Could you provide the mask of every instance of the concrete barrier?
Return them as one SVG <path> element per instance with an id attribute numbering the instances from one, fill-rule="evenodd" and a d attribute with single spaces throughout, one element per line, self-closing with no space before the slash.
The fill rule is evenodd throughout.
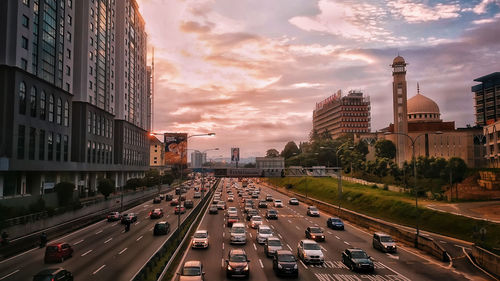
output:
<path id="1" fill-rule="evenodd" d="M 494 275 L 498 278 L 500 278 L 500 256 L 497 255 L 477 246 L 473 246 L 472 249 L 472 255 L 474 259 L 481 267 Z"/>

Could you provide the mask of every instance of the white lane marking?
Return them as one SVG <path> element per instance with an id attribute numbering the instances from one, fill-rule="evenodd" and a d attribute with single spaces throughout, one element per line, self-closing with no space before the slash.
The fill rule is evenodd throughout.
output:
<path id="1" fill-rule="evenodd" d="M 19 269 L 16 270 L 0 278 L 0 280 L 3 280 L 7 278 L 20 271 Z"/>
<path id="2" fill-rule="evenodd" d="M 278 236 L 281 238 L 279 239 L 283 239 L 281 235 L 278 233 Z"/>
<path id="3" fill-rule="evenodd" d="M 249 233 L 249 236 L 252 238 L 253 237 L 251 233 Z"/>
<path id="4" fill-rule="evenodd" d="M 288 243 L 287 246 L 290 250 L 291 252 L 292 250 L 292 249 Z"/>
<path id="5" fill-rule="evenodd" d="M 389 253 L 386 253 L 386 254 L 389 258 L 399 260 L 399 256 L 396 256 Z"/>
<path id="6" fill-rule="evenodd" d="M 299 230 L 301 229 L 297 226 L 295 227 Z"/>
<path id="7" fill-rule="evenodd" d="M 327 252 L 327 250 L 322 246 L 320 246 L 322 250 Z"/>
<path id="8" fill-rule="evenodd" d="M 141 222 L 139 221 L 134 224 L 137 225 Z"/>
<path id="9" fill-rule="evenodd" d="M 299 259 L 300 263 L 304 266 L 304 268 L 308 269 L 308 268 L 301 259 Z"/>
<path id="10" fill-rule="evenodd" d="M 439 242 L 445 244 L 448 242 L 440 240 Z"/>
<path id="11" fill-rule="evenodd" d="M 115 226 L 119 223 L 115 223 L 113 224 L 111 225 L 114 226 Z"/>
<path id="12" fill-rule="evenodd" d="M 291 224 L 293 222 L 290 220 L 287 221 Z"/>
<path id="13" fill-rule="evenodd" d="M 148 216 L 147 216 L 143 218 L 145 218 L 146 219 L 150 217 Z"/>
<path id="14" fill-rule="evenodd" d="M 106 266 L 104 263 L 102 266 L 97 269 L 97 270 L 92 273 L 94 275 L 104 268 Z"/>
<path id="15" fill-rule="evenodd" d="M 122 250 L 118 253 L 120 255 L 128 249 L 129 248 L 125 248 Z"/>
<path id="16" fill-rule="evenodd" d="M 259 259 L 259 261 L 261 268 L 264 268 L 264 266 L 261 259 Z"/>
<path id="17" fill-rule="evenodd" d="M 335 236 L 336 238 L 340 240 L 340 237 L 339 236 Z"/>
<path id="18" fill-rule="evenodd" d="M 224 259 L 225 258 L 222 258 L 221 265 L 221 267 L 224 267 L 224 262 L 225 264 Z"/>
<path id="19" fill-rule="evenodd" d="M 77 245 L 84 241 L 83 239 L 78 241 L 74 243 L 73 244 L 73 245 Z"/>
<path id="20" fill-rule="evenodd" d="M 253 246 L 256 251 L 257 251 L 257 248 L 254 242 L 253 245 Z"/>
<path id="21" fill-rule="evenodd" d="M 272 225 L 269 226 L 273 229 L 274 229 L 276 228 Z"/>
<path id="22" fill-rule="evenodd" d="M 102 228 L 101 230 L 100 230 L 95 233 L 96 235 L 103 232 Z"/>
<path id="23" fill-rule="evenodd" d="M 81 255 L 82 257 L 87 255 L 88 254 L 94 250 L 90 250 Z"/>
<path id="24" fill-rule="evenodd" d="M 224 243 L 222 243 L 222 250 L 224 250 Z"/>
<path id="25" fill-rule="evenodd" d="M 346 245 L 350 245 L 348 242 L 344 241 L 344 242 Z"/>
<path id="26" fill-rule="evenodd" d="M 103 243 L 105 244 L 111 241 L 113 238 L 112 237 L 108 239 Z"/>
<path id="27" fill-rule="evenodd" d="M 224 231 L 222 236 L 225 237 L 225 233 Z"/>
<path id="28" fill-rule="evenodd" d="M 391 271 L 397 275 L 401 277 L 401 279 L 405 280 L 406 281 L 410 281 L 410 279 L 409 279 L 403 275 L 399 273 L 391 268 L 387 266 L 381 262 L 379 262 L 380 265 Z"/>
<path id="29" fill-rule="evenodd" d="M 329 234 L 334 234 L 332 232 L 328 231 L 326 232 Z"/>
<path id="30" fill-rule="evenodd" d="M 137 238 L 136 241 L 138 241 L 144 237 L 142 236 L 141 236 Z"/>

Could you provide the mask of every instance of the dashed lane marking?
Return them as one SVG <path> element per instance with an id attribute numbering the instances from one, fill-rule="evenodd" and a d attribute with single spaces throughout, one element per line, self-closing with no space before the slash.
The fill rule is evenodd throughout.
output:
<path id="1" fill-rule="evenodd" d="M 87 255 L 88 254 L 94 250 L 90 250 L 86 252 L 81 255 L 82 257 Z"/>
<path id="2" fill-rule="evenodd" d="M 349 245 L 351 244 L 345 241 L 343 242 L 347 245 Z"/>
<path id="3" fill-rule="evenodd" d="M 125 252 L 128 248 L 125 248 L 122 250 L 118 253 L 120 255 Z"/>
<path id="4" fill-rule="evenodd" d="M 96 235 L 103 232 L 102 228 L 101 230 L 100 230 L 95 233 Z"/>
<path id="5" fill-rule="evenodd" d="M 3 280 L 7 278 L 20 271 L 19 269 L 16 270 L 0 278 L 0 280 Z"/>
<path id="6" fill-rule="evenodd" d="M 139 221 L 134 224 L 137 225 L 141 222 Z"/>
<path id="7" fill-rule="evenodd" d="M 97 270 L 92 273 L 94 275 L 104 268 L 106 266 L 104 263 L 102 266 L 97 269 Z"/>
<path id="8" fill-rule="evenodd" d="M 340 237 L 339 236 L 335 236 L 336 238 L 340 240 Z"/>
<path id="9" fill-rule="evenodd" d="M 291 249 L 290 245 L 287 244 L 287 248 L 288 247 L 290 251 L 292 251 L 292 247 Z"/>
<path id="10" fill-rule="evenodd" d="M 139 237 L 135 240 L 138 241 L 142 239 L 144 237 L 142 236 Z"/>
<path id="11" fill-rule="evenodd" d="M 257 248 L 254 242 L 253 245 L 253 246 L 256 251 L 257 251 Z"/>
<path id="12" fill-rule="evenodd" d="M 300 258 L 299 260 L 300 262 L 304 267 L 304 268 L 308 269 L 308 268 L 303 262 Z"/>
<path id="13" fill-rule="evenodd" d="M 261 259 L 259 259 L 259 261 L 261 268 L 264 268 L 264 266 Z"/>
<path id="14" fill-rule="evenodd" d="M 112 237 L 108 239 L 103 243 L 105 244 L 111 241 L 113 238 Z"/>
<path id="15" fill-rule="evenodd" d="M 73 244 L 73 245 L 77 245 L 84 241 L 83 239 L 78 241 L 74 243 Z"/>

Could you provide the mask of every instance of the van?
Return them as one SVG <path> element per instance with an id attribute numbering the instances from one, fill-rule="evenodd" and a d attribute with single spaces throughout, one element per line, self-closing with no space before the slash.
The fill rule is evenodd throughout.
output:
<path id="1" fill-rule="evenodd" d="M 230 243 L 233 244 L 246 244 L 246 232 L 245 225 L 242 223 L 233 223 L 230 233 Z"/>
<path id="2" fill-rule="evenodd" d="M 46 249 L 44 259 L 45 263 L 54 262 L 62 262 L 66 259 L 72 256 L 73 252 L 73 250 L 71 246 L 67 243 L 54 243 L 47 246 L 46 245 Z"/>

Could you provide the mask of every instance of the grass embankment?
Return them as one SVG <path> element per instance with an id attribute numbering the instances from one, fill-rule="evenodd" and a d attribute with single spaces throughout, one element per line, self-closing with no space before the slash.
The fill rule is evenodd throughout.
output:
<path id="1" fill-rule="evenodd" d="M 343 180 L 343 193 L 341 205 L 348 209 L 398 224 L 414 227 L 417 215 L 413 198 L 410 194 L 387 191 L 349 182 Z M 434 211 L 426 208 L 419 208 L 420 216 L 419 221 L 420 229 L 476 243 L 485 248 L 500 254 L 500 224 L 491 223 L 451 214 Z M 331 178 L 309 178 L 301 177 L 293 178 L 270 178 L 269 182 L 277 186 L 284 187 L 289 184 L 293 185 L 292 191 L 305 194 L 307 189 L 308 196 L 333 204 L 339 204 L 337 192 L 338 180 Z M 483 241 L 479 231 L 482 227 L 487 231 Z"/>

